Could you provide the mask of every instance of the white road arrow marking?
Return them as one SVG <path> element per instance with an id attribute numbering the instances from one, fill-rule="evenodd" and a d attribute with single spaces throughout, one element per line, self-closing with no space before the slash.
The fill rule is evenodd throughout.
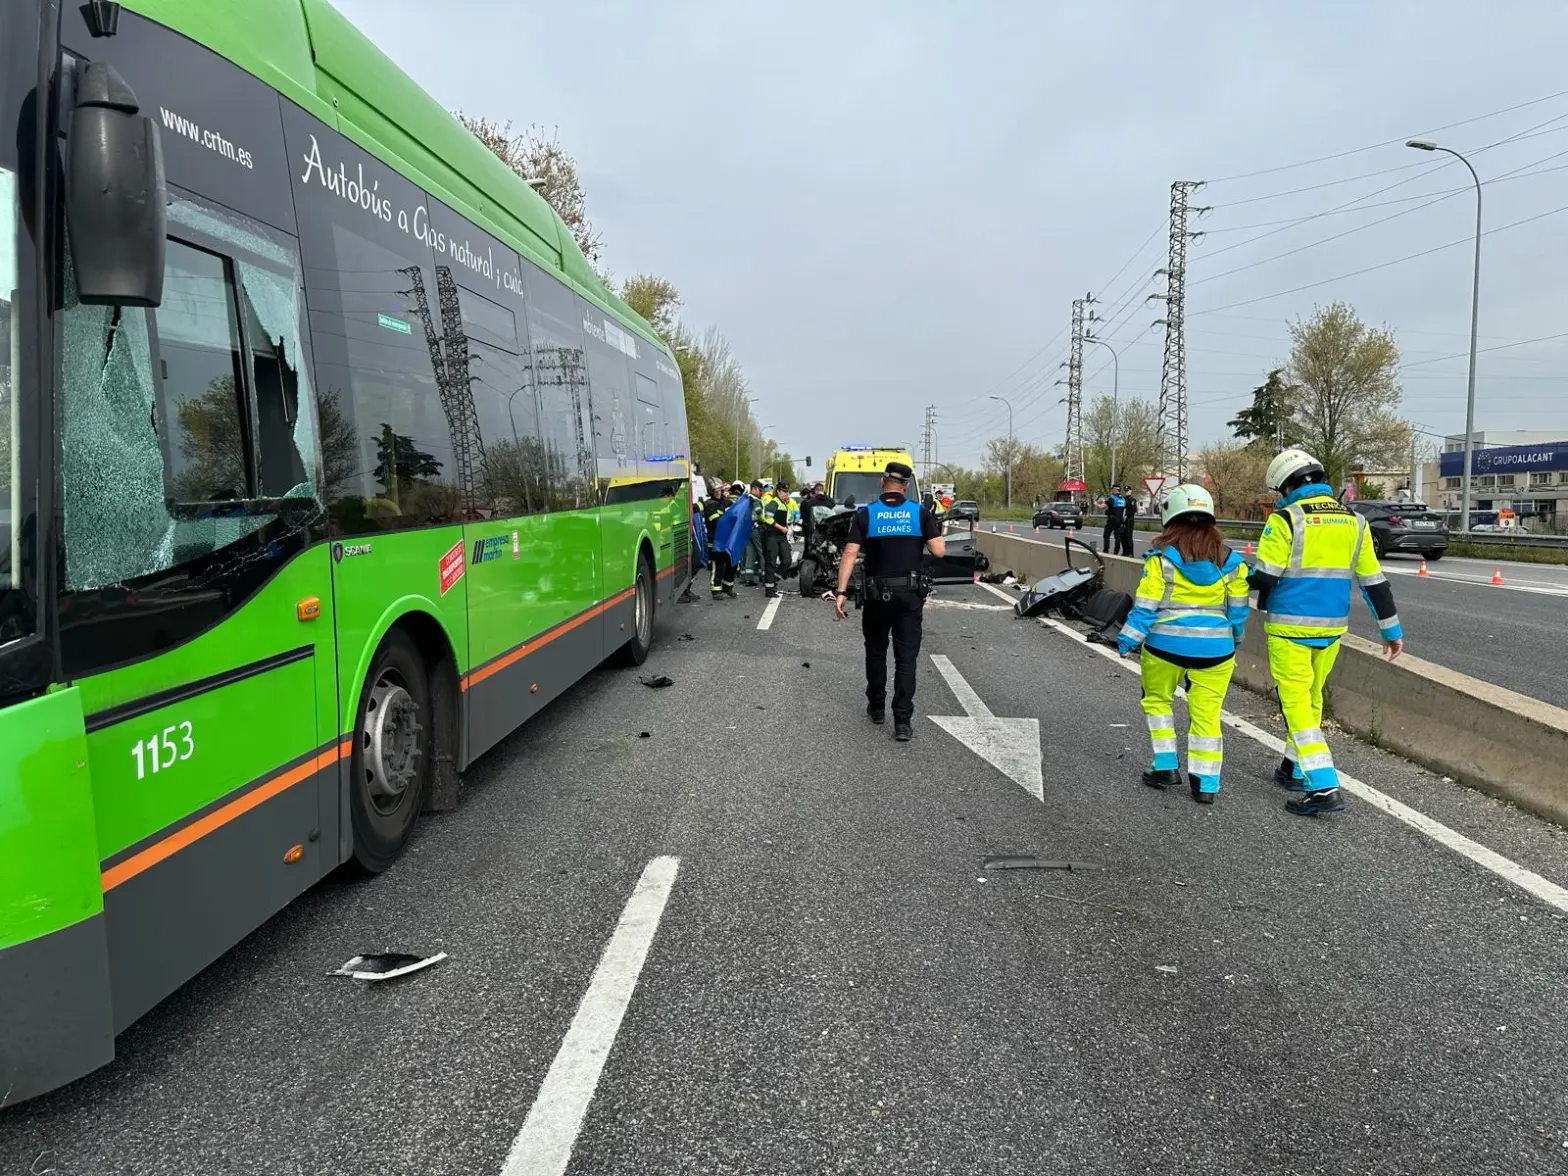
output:
<path id="1" fill-rule="evenodd" d="M 1039 721 L 1033 718 L 1001 718 L 993 714 L 945 655 L 931 655 L 932 660 L 965 711 L 965 716 L 928 716 L 951 735 L 1017 783 L 1037 799 L 1044 799 Z"/>

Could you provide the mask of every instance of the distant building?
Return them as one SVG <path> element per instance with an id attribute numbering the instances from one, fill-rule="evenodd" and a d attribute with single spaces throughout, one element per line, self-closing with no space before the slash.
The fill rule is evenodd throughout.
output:
<path id="1" fill-rule="evenodd" d="M 1512 508 L 1526 528 L 1539 532 L 1560 532 L 1568 530 L 1568 438 L 1560 432 L 1521 430 L 1492 430 L 1473 433 L 1472 503 L 1473 523 L 1487 523 L 1499 508 Z M 1421 469 L 1421 496 L 1433 509 L 1459 510 L 1462 481 L 1464 434 L 1444 438 L 1443 449 L 1437 461 L 1424 463 Z"/>

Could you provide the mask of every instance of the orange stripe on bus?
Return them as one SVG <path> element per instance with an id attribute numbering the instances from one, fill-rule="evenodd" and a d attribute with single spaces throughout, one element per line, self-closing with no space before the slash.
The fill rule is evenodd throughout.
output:
<path id="1" fill-rule="evenodd" d="M 351 740 L 343 740 L 334 747 L 293 768 L 283 772 L 220 808 L 181 828 L 131 857 L 102 872 L 101 888 L 104 893 L 136 876 L 256 807 L 349 755 L 352 747 Z"/>
<path id="2" fill-rule="evenodd" d="M 536 637 L 492 661 L 472 670 L 462 679 L 461 687 L 465 690 L 513 664 L 585 622 L 598 616 L 613 606 L 634 595 L 635 588 L 628 588 Z"/>

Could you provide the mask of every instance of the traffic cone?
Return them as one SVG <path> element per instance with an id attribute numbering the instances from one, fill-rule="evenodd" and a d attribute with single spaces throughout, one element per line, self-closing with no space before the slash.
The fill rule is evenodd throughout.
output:
<path id="1" fill-rule="evenodd" d="M 1250 540 L 1245 544 L 1244 554 L 1249 555 L 1254 554 L 1254 545 Z"/>
<path id="2" fill-rule="evenodd" d="M 1491 585 L 1502 586 L 1503 582 L 1500 570 L 1500 566 L 1496 566 L 1490 581 Z"/>
<path id="3" fill-rule="evenodd" d="M 1424 557 L 1422 557 L 1418 573 L 1418 577 L 1427 577 L 1429 573 L 1428 572 L 1427 562 Z"/>
<path id="4" fill-rule="evenodd" d="M 1008 526 L 1008 530 L 1010 533 L 1015 532 L 1015 528 L 1013 524 L 1009 523 Z"/>

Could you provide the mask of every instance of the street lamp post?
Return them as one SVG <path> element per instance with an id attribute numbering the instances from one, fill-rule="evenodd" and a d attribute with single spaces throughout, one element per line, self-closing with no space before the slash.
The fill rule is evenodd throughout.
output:
<path id="1" fill-rule="evenodd" d="M 1013 408 L 1010 402 L 1006 398 L 992 394 L 989 398 L 1004 403 L 1008 409 L 1009 423 L 1009 441 L 1007 471 L 1006 503 L 1009 510 L 1012 504 L 1013 445 L 1014 438 L 1013 423 Z"/>
<path id="2" fill-rule="evenodd" d="M 1117 485 L 1117 429 L 1119 414 L 1119 353 L 1104 340 L 1090 335 L 1084 335 L 1084 341 L 1105 346 L 1113 355 L 1113 411 L 1110 434 L 1110 481 L 1112 485 Z"/>
<path id="3" fill-rule="evenodd" d="M 1407 147 L 1425 151 L 1440 151 L 1454 156 L 1469 169 L 1476 191 L 1476 222 L 1473 271 L 1471 329 L 1469 359 L 1466 420 L 1461 487 L 1461 533 L 1468 533 L 1470 529 L 1471 507 L 1471 480 L 1474 443 L 1478 338 L 1479 287 L 1481 260 L 1482 212 L 1482 185 L 1474 168 L 1461 152 L 1426 140 L 1413 139 L 1407 142 Z"/>

